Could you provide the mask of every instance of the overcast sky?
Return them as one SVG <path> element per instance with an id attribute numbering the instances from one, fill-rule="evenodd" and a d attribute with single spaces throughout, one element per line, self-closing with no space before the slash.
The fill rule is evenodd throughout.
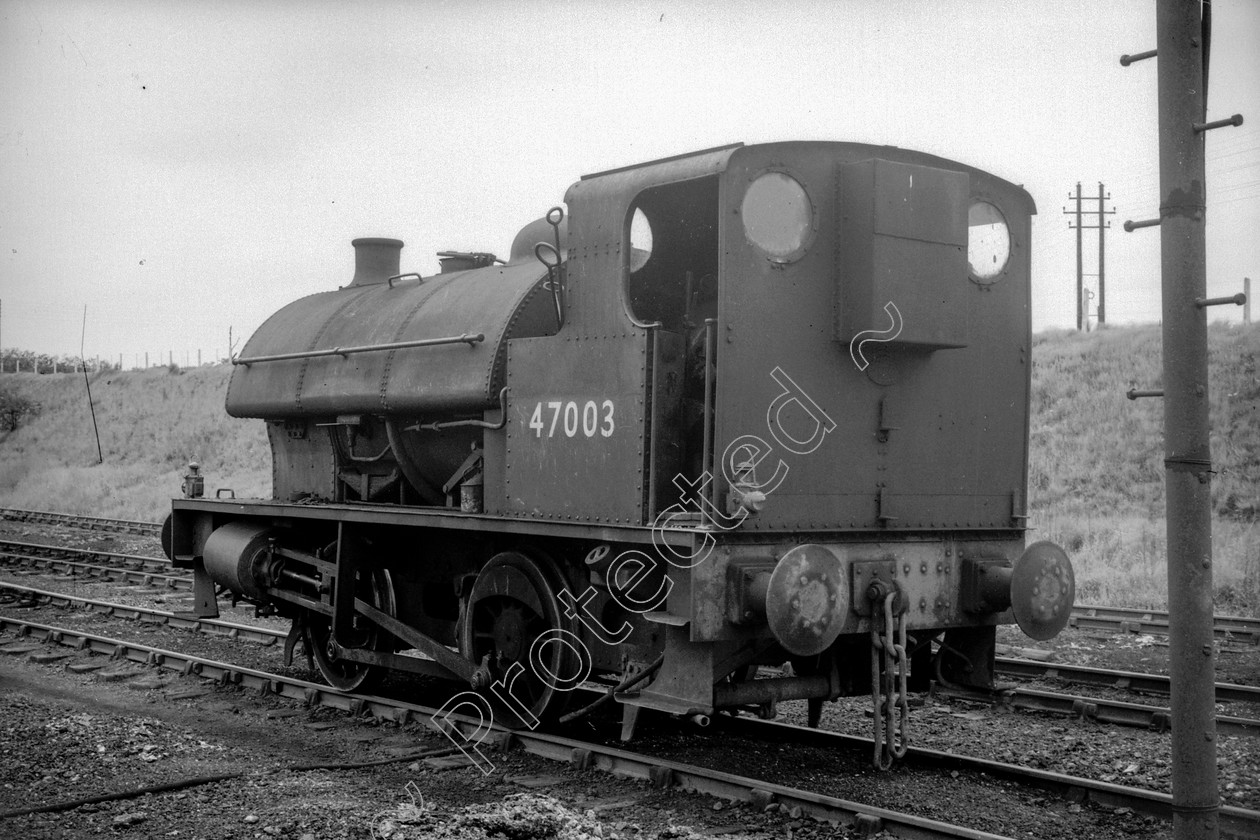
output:
<path id="1" fill-rule="evenodd" d="M 560 201 L 581 174 L 732 142 L 827 139 L 898 145 L 962 161 L 1026 186 L 1039 206 L 1033 229 L 1034 329 L 1074 325 L 1075 236 L 1062 212 L 1077 181 L 1093 196 L 1104 181 L 1115 209 L 1105 255 L 1109 322 L 1158 321 L 1158 229 L 1124 234 L 1122 221 L 1158 216 L 1156 61 L 1121 68 L 1118 56 L 1155 47 L 1154 3 L 1149 0 L 1010 2 L 517 2 L 56 2 L 0 0 L 0 344 L 43 352 L 78 354 L 83 308 L 87 307 L 86 353 L 132 364 L 145 353 L 182 362 L 225 352 L 228 334 L 247 337 L 270 313 L 296 297 L 341 285 L 353 276 L 353 237 L 388 236 L 405 240 L 401 270 L 432 273 L 442 249 L 507 251 L 516 230 Z M 1260 0 L 1215 0 L 1209 118 L 1243 112 L 1248 123 L 1208 136 L 1208 293 L 1233 295 L 1251 275 L 1260 294 Z M 1086 273 L 1096 272 L 1097 234 L 1085 232 Z M 1237 321 L 1240 308 L 1212 312 Z"/>

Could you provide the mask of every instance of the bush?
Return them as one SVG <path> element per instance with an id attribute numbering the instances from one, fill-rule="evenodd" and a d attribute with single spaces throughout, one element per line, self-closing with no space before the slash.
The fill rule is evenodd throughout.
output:
<path id="1" fill-rule="evenodd" d="M 38 413 L 39 405 L 21 394 L 15 389 L 4 383 L 0 383 L 0 431 L 12 431 L 17 429 L 26 419 Z"/>

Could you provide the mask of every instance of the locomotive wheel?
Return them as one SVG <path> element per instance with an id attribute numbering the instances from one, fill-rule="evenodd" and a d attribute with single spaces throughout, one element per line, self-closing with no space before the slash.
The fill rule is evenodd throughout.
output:
<path id="1" fill-rule="evenodd" d="M 518 552 L 503 552 L 493 557 L 479 573 L 472 589 L 460 630 L 460 651 L 473 662 L 488 661 L 495 682 L 504 681 L 497 691 L 510 696 L 530 713 L 526 716 L 493 692 L 487 696 L 493 704 L 496 721 L 515 728 L 536 726 L 532 718 L 542 721 L 554 719 L 563 709 L 570 694 L 556 689 L 541 671 L 563 676 L 575 674 L 577 664 L 575 652 L 564 643 L 543 644 L 538 651 L 538 664 L 530 661 L 531 645 L 545 632 L 567 628 L 560 614 L 557 596 L 559 573 L 550 562 L 536 560 Z M 520 664 L 521 670 L 512 669 L 513 664 Z"/>
<path id="2" fill-rule="evenodd" d="M 331 634 L 331 617 L 318 613 L 307 613 L 304 635 L 305 643 L 323 679 L 332 687 L 349 692 L 359 691 L 376 685 L 384 675 L 384 669 L 362 663 L 344 660 L 334 660 L 329 656 L 328 645 Z M 358 596 L 391 616 L 397 615 L 393 584 L 388 570 L 374 569 L 368 577 L 358 579 Z M 337 640 L 342 647 L 384 650 L 391 646 L 392 637 L 362 616 L 355 615 L 354 628 L 350 638 Z"/>

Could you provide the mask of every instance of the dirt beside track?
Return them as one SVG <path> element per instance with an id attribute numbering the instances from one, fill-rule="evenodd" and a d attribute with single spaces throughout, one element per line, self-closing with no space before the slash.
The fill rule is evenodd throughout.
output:
<path id="1" fill-rule="evenodd" d="M 0 835 L 37 838 L 140 837 L 247 838 L 489 837 L 473 805 L 529 824 L 503 836 L 529 840 L 553 837 L 654 838 L 721 836 L 735 839 L 849 837 L 846 831 L 774 810 L 770 812 L 572 768 L 518 753 L 491 753 L 496 772 L 487 778 L 457 759 L 434 759 L 444 770 L 411 756 L 450 745 L 418 724 L 399 726 L 322 709 L 308 710 L 284 700 L 184 677 L 153 688 L 153 672 L 131 665 L 141 676 L 119 683 L 65 670 L 65 663 L 85 661 L 83 655 L 41 665 L 20 656 L 0 656 L 0 753 L 10 770 L 0 791 L 0 812 L 219 774 L 244 773 L 242 778 L 55 813 L 9 818 L 0 822 Z M 1131 812 L 1075 803 L 992 779 L 871 770 L 862 756 L 829 756 L 787 745 L 737 746 L 716 733 L 705 735 L 663 720 L 635 746 L 661 746 L 672 757 L 788 783 L 804 782 L 820 792 L 1018 837 L 1160 838 L 1170 836 L 1167 825 Z M 1038 736 L 1015 720 L 970 725 L 977 739 L 1019 743 L 1010 727 Z M 284 768 L 369 761 L 401 757 L 399 762 L 366 769 L 293 772 Z M 932 716 L 917 715 L 920 726 L 944 736 Z"/>
<path id="2" fill-rule="evenodd" d="M 133 683 L 104 682 L 11 656 L 0 659 L 0 752 L 7 770 L 0 788 L 0 812 L 221 774 L 243 774 L 240 778 L 129 799 L 85 805 L 63 812 L 4 818 L 0 823 L 0 836 L 30 838 L 149 837 L 326 839 L 384 837 L 488 837 L 497 827 L 516 837 L 684 838 L 696 836 L 684 821 L 698 820 L 697 831 L 767 824 L 766 830 L 722 830 L 722 836 L 739 838 L 831 836 L 829 827 L 790 821 L 675 791 L 657 791 L 643 784 L 595 773 L 579 774 L 561 765 L 521 754 L 494 754 L 495 773 L 487 777 L 458 758 L 414 759 L 414 753 L 447 748 L 449 743 L 418 725 L 397 726 L 323 710 L 307 710 L 273 699 L 180 679 L 182 691 L 200 695 L 178 701 L 155 690 L 136 690 Z M 401 761 L 369 768 L 290 772 L 285 767 L 361 762 L 401 757 Z"/>

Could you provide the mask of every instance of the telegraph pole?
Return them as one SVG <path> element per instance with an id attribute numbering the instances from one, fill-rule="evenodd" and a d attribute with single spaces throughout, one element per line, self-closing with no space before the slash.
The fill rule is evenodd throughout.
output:
<path id="1" fill-rule="evenodd" d="M 1082 205 L 1081 184 L 1077 181 L 1075 197 L 1075 226 L 1069 221 L 1069 228 L 1076 229 L 1076 329 L 1080 332 L 1083 328 L 1084 313 L 1083 280 L 1082 227 L 1081 221 Z M 1068 214 L 1072 212 L 1064 209 L 1063 213 Z"/>
<path id="2" fill-rule="evenodd" d="M 1213 612 L 1207 342 L 1206 311 L 1194 303 L 1206 293 L 1204 137 L 1193 127 L 1204 119 L 1202 30 L 1200 0 L 1159 0 L 1156 6 L 1160 153 L 1160 214 L 1163 335 L 1164 419 L 1170 644 L 1174 836 L 1182 838 L 1219 838 L 1219 803 L 1214 695 L 1215 663 Z"/>
<path id="3" fill-rule="evenodd" d="M 1075 195 L 1069 195 L 1070 199 L 1075 199 L 1076 205 L 1075 210 L 1071 211 L 1064 209 L 1063 214 L 1075 215 L 1075 223 L 1069 221 L 1069 228 L 1076 229 L 1077 258 L 1077 330 L 1088 329 L 1089 314 L 1087 301 L 1083 286 L 1083 248 L 1082 229 L 1097 229 L 1099 234 L 1098 271 L 1098 324 L 1105 323 L 1105 245 L 1104 230 L 1111 225 L 1105 221 L 1104 216 L 1114 214 L 1115 210 L 1105 210 L 1105 202 L 1111 199 L 1104 186 L 1100 181 L 1098 196 L 1084 196 L 1081 191 L 1081 184 L 1077 182 Z M 1097 212 L 1097 225 L 1083 225 L 1082 214 Z M 1083 211 L 1082 201 L 1098 201 L 1098 209 L 1094 211 Z"/>
<path id="4" fill-rule="evenodd" d="M 1105 229 L 1111 224 L 1104 221 L 1104 215 L 1112 214 L 1116 211 L 1104 211 L 1105 201 L 1110 198 L 1105 193 L 1104 186 L 1100 181 L 1098 199 L 1098 243 L 1099 247 L 1098 256 L 1098 325 L 1102 325 L 1106 322 L 1105 297 L 1105 254 L 1104 241 Z"/>
<path id="5" fill-rule="evenodd" d="M 1151 394 L 1164 396 L 1164 429 L 1172 744 L 1173 829 L 1176 840 L 1216 840 L 1219 836 L 1220 801 L 1217 770 L 1210 485 L 1213 472 L 1209 444 L 1207 306 L 1241 302 L 1241 296 L 1206 299 L 1205 188 L 1204 132 L 1242 122 L 1242 115 L 1206 122 L 1207 49 L 1211 32 L 1210 5 L 1199 0 L 1156 0 L 1157 50 L 1120 58 L 1123 66 L 1158 55 L 1159 156 L 1161 205 L 1158 218 L 1124 223 L 1125 231 L 1160 226 L 1164 391 Z"/>

